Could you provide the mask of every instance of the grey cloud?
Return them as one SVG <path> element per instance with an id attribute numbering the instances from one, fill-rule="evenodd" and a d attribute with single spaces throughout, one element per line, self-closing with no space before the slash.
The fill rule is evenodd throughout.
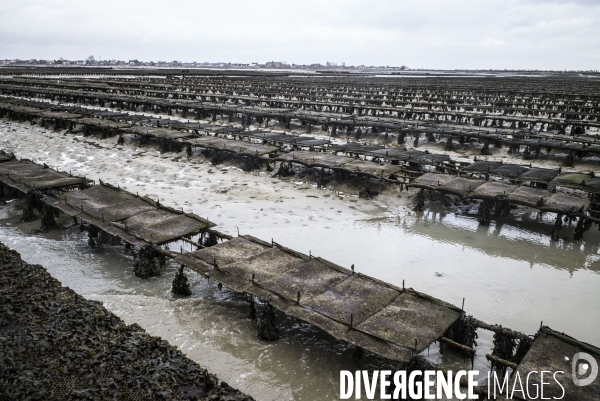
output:
<path id="1" fill-rule="evenodd" d="M 91 53 L 106 58 L 156 60 L 236 61 L 241 62 L 276 60 L 300 63 L 335 61 L 353 64 L 396 65 L 429 68 L 517 68 L 540 69 L 597 69 L 600 64 L 600 3 L 593 1 L 572 1 L 506 0 L 473 1 L 469 0 L 373 1 L 340 0 L 291 2 L 287 1 L 227 1 L 211 2 L 187 0 L 171 1 L 122 1 L 23 0 L 0 3 L 0 58 L 84 58 Z"/>

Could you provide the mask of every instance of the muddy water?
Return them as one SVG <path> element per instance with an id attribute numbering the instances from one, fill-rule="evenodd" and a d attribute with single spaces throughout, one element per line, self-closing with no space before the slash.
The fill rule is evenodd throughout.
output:
<path id="1" fill-rule="evenodd" d="M 266 239 L 274 238 L 280 243 L 306 253 L 310 252 L 345 266 L 355 264 L 357 270 L 398 285 L 406 285 L 460 306 L 464 297 L 467 312 L 487 322 L 501 324 L 533 334 L 543 319 L 544 324 L 596 345 L 600 344 L 600 274 L 599 233 L 595 228 L 586 234 L 584 243 L 574 243 L 566 239 L 553 244 L 549 239 L 550 221 L 539 221 L 536 214 L 520 213 L 487 227 L 480 227 L 473 217 L 444 214 L 431 210 L 422 214 L 382 212 L 371 218 L 332 218 L 317 207 L 300 213 L 291 207 L 287 214 L 278 209 L 270 216 L 269 225 L 255 221 L 269 210 L 261 203 L 205 203 L 211 214 L 207 217 L 219 216 L 219 228 L 229 232 L 238 230 Z M 28 262 L 43 264 L 58 279 L 84 296 L 101 301 L 128 323 L 136 323 L 177 345 L 191 358 L 208 367 L 222 379 L 261 400 L 308 400 L 337 399 L 339 369 L 356 370 L 352 349 L 311 326 L 281 317 L 282 339 L 273 343 L 258 342 L 253 324 L 247 317 L 248 307 L 243 297 L 227 290 L 219 291 L 216 286 L 192 272 L 189 276 L 193 289 L 192 298 L 176 299 L 169 293 L 176 266 L 170 266 L 161 277 L 141 281 L 132 274 L 131 257 L 122 255 L 122 247 L 105 245 L 94 249 L 88 247 L 85 234 L 67 220 L 62 221 L 63 227 L 48 234 L 30 233 L 40 223 L 18 224 L 17 201 L 0 207 L 0 241 L 19 251 Z M 460 357 L 446 353 L 441 355 L 435 345 L 425 355 L 447 367 L 468 367 Z M 490 334 L 482 331 L 475 366 L 483 371 L 488 368 L 484 356 L 491 348 Z M 387 362 L 368 357 L 363 366 L 384 367 Z M 569 238 L 573 233 L 565 228 L 563 234 Z"/>

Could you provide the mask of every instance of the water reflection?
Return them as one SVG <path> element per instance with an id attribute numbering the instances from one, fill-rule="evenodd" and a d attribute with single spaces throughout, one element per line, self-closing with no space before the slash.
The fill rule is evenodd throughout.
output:
<path id="1" fill-rule="evenodd" d="M 589 269 L 596 272 L 600 271 L 599 255 L 600 232 L 594 227 L 584 234 L 584 238 L 580 243 L 572 240 L 575 224 L 571 227 L 566 226 L 558 232 L 561 237 L 558 241 L 551 241 L 549 233 L 554 221 L 554 215 L 544 216 L 541 221 L 529 214 L 523 214 L 516 220 L 514 215 L 498 218 L 488 226 L 480 225 L 476 218 L 432 212 L 414 213 L 414 223 L 402 226 L 410 232 L 427 237 L 440 242 L 451 242 L 469 247 L 483 252 L 492 257 L 504 257 L 526 262 L 530 264 L 539 263 L 559 269 L 564 269 L 572 273 L 580 269 Z"/>

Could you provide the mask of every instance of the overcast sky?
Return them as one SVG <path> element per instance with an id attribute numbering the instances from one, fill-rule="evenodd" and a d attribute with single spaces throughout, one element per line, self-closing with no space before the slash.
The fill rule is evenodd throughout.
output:
<path id="1" fill-rule="evenodd" d="M 300 64 L 331 61 L 348 65 L 406 65 L 413 68 L 468 69 L 600 69 L 600 0 L 556 1 L 528 0 L 471 0 L 307 1 L 149 0 L 132 1 L 122 0 L 5 0 L 0 2 L 0 59 L 59 59 L 84 59 L 90 55 L 104 59 L 159 61 L 197 61 L 264 62 L 272 60 Z"/>

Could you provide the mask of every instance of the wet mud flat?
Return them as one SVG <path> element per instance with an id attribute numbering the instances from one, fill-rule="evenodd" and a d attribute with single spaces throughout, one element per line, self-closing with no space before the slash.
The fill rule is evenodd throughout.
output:
<path id="1" fill-rule="evenodd" d="M 85 299 L 55 279 L 40 265 L 28 264 L 22 260 L 20 254 L 0 243 L 0 398 L 14 400 L 18 399 L 45 400 L 83 399 L 96 400 L 108 399 L 131 400 L 151 399 L 156 400 L 252 400 L 252 398 L 229 386 L 188 358 L 166 341 L 148 334 L 137 324 L 125 325 L 121 319 L 104 308 L 100 302 Z"/>

